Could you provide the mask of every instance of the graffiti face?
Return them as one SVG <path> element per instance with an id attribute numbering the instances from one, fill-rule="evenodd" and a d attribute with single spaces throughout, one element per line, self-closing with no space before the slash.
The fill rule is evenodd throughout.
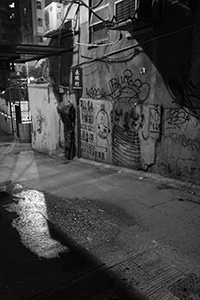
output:
<path id="1" fill-rule="evenodd" d="M 103 109 L 101 109 L 98 114 L 97 117 L 97 134 L 102 140 L 103 138 L 103 140 L 107 138 L 109 133 L 109 123 L 108 116 L 105 110 Z"/>
<path id="2" fill-rule="evenodd" d="M 116 102 L 114 108 L 114 119 L 113 117 L 114 124 L 116 124 L 122 128 L 125 133 L 130 134 L 134 132 L 138 132 L 139 128 L 141 128 L 143 124 L 144 120 L 144 117 L 142 111 L 142 105 L 138 105 L 134 108 L 131 108 L 126 101 L 124 102 Z"/>

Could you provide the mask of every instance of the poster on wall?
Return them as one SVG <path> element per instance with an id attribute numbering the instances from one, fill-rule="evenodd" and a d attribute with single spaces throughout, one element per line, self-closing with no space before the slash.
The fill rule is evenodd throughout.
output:
<path id="1" fill-rule="evenodd" d="M 81 134 L 81 154 L 83 158 L 94 160 L 100 162 L 111 163 L 112 158 L 111 141 L 111 122 L 110 118 L 112 107 L 112 103 L 104 100 L 80 99 L 80 112 Z"/>

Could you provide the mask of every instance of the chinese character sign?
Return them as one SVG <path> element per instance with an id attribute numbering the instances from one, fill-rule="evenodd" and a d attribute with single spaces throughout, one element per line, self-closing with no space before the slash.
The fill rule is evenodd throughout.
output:
<path id="1" fill-rule="evenodd" d="M 93 160 L 107 163 L 111 163 L 111 127 L 110 116 L 112 105 L 110 102 L 104 100 L 100 101 L 89 99 L 80 99 L 80 109 L 81 131 L 81 149 L 82 157 Z"/>
<path id="2" fill-rule="evenodd" d="M 73 71 L 73 89 L 82 89 L 82 69 L 78 67 L 76 68 L 74 68 Z"/>

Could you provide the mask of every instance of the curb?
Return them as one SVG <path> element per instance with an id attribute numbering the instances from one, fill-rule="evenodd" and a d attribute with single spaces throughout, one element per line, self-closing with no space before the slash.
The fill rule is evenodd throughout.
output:
<path id="1" fill-rule="evenodd" d="M 179 180 L 167 177 L 164 176 L 159 174 L 142 171 L 135 170 L 119 166 L 112 165 L 99 162 L 93 161 L 75 156 L 73 160 L 69 161 L 70 162 L 78 162 L 87 164 L 98 167 L 115 170 L 119 172 L 123 172 L 137 176 L 139 180 L 144 180 L 142 179 L 149 178 L 155 180 L 161 183 L 166 184 L 172 188 L 177 189 L 179 189 L 188 192 L 192 194 L 200 195 L 200 185 Z M 53 153 L 48 153 L 35 149 L 31 148 L 31 143 L 22 143 L 16 142 L 18 143 L 12 143 L 8 144 L 8 143 L 3 144 L 3 145 L 9 146 L 13 144 L 15 144 L 15 146 L 19 146 L 19 148 L 25 148 L 25 150 L 30 150 L 50 157 L 56 159 L 63 160 L 63 155 L 61 155 Z M 2 144 L 3 143 L 0 143 L 0 148 Z M 24 149 L 20 150 L 24 152 Z M 15 150 L 19 150 L 21 149 L 17 149 Z"/>
<path id="2" fill-rule="evenodd" d="M 12 142 L 0 142 L 0 147 L 9 147 L 11 146 L 21 148 L 27 148 L 32 150 L 32 148 L 31 143 L 21 143 L 17 141 L 18 142 L 14 141 Z"/>
<path id="3" fill-rule="evenodd" d="M 92 161 L 86 159 L 75 157 L 74 160 L 83 163 L 92 165 L 98 167 L 103 167 L 109 169 L 115 170 L 119 172 L 124 172 L 130 174 L 135 175 L 141 180 L 148 178 L 164 183 L 172 187 L 172 188 L 179 189 L 183 190 L 192 194 L 199 194 L 200 196 L 200 185 L 195 184 L 171 178 L 165 177 L 161 175 L 158 174 L 141 171 L 130 169 L 124 167 L 116 166 L 98 162 Z"/>

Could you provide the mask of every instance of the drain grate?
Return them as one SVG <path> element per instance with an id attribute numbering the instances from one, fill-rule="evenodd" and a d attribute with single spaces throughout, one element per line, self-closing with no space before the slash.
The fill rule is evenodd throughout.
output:
<path id="1" fill-rule="evenodd" d="M 175 296 L 182 300 L 191 300 L 195 299 L 196 300 L 200 300 L 200 277 L 192 273 L 185 276 L 185 277 L 177 281 L 168 287 L 168 288 L 174 295 Z"/>

